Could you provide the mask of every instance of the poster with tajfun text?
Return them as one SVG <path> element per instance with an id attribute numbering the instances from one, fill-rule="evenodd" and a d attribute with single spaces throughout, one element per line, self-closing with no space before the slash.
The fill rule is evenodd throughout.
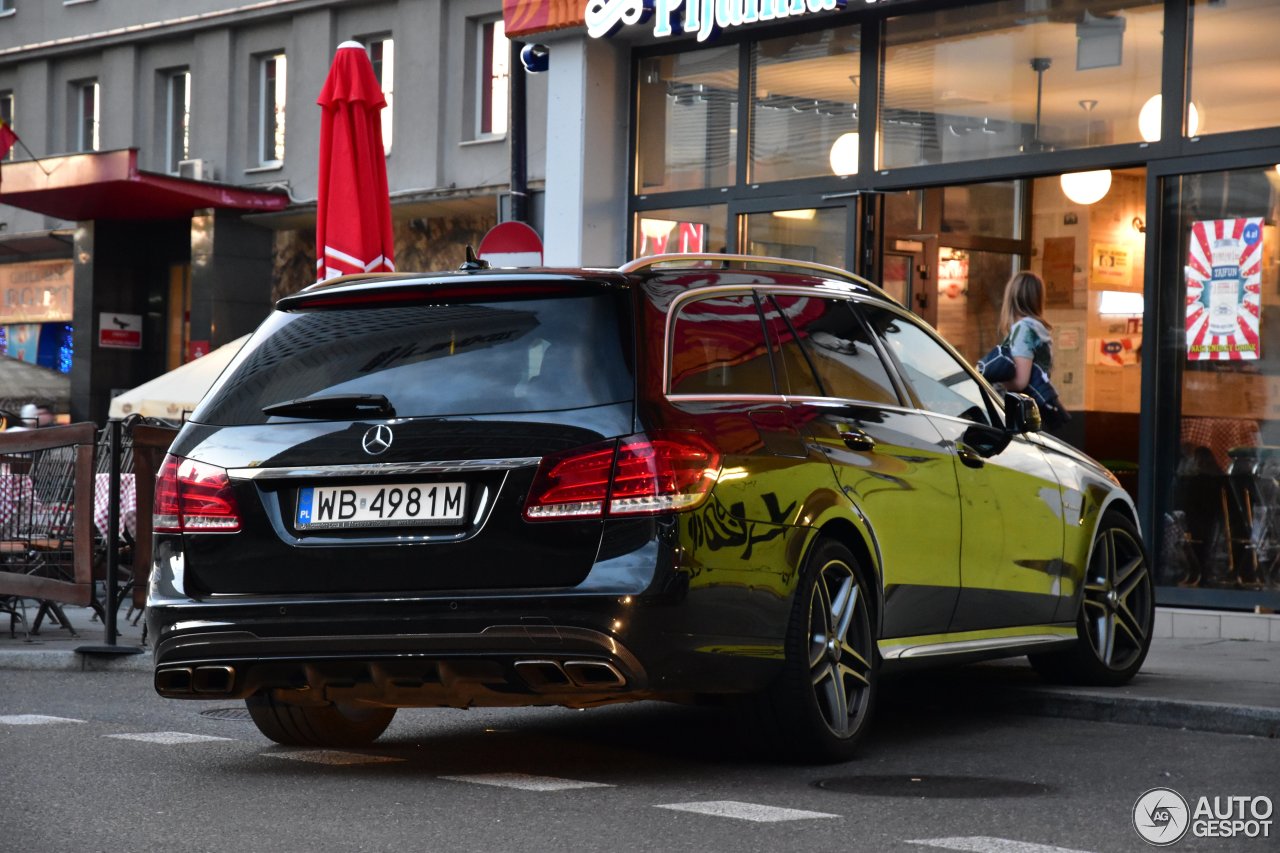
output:
<path id="1" fill-rule="evenodd" d="M 1262 217 L 1195 221 L 1191 228 L 1186 269 L 1186 333 L 1188 360 L 1255 360 L 1259 358 L 1259 341 L 1262 244 Z"/>

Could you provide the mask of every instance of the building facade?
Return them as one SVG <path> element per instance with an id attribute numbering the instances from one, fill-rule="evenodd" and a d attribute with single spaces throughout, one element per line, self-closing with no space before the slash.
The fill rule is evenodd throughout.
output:
<path id="1" fill-rule="evenodd" d="M 1136 496 L 1157 569 L 1160 603 L 1270 612 L 1280 605 L 1280 59 L 1270 47 L 1280 32 L 1280 4 L 1270 0 L 1007 0 L 962 3 L 921 0 L 672 0 L 577 3 L 507 0 L 506 17 L 511 36 L 543 43 L 550 53 L 548 97 L 552 113 L 578 119 L 548 125 L 548 149 L 573 154 L 547 163 L 547 255 L 590 264 L 661 252 L 723 250 L 815 261 L 863 272 L 928 320 L 973 361 L 1001 340 L 998 317 L 1004 284 L 1017 269 L 1043 275 L 1054 338 L 1054 382 L 1074 417 L 1060 434 L 1109 466 Z"/>
<path id="2" fill-rule="evenodd" d="M 0 330 L 6 354 L 71 372 L 73 419 L 102 421 L 111 396 L 254 329 L 276 298 L 314 280 L 314 232 L 320 112 L 316 102 L 337 45 L 350 38 L 365 44 L 388 99 L 382 125 L 400 268 L 453 267 L 497 220 L 510 189 L 510 54 L 498 0 L 257 0 L 13 1 L 0 6 L 0 115 L 23 141 L 0 164 Z M 535 78 L 526 88 L 530 122 L 545 126 L 544 88 Z M 543 133 L 528 146 L 527 174 L 536 188 L 543 181 Z"/>

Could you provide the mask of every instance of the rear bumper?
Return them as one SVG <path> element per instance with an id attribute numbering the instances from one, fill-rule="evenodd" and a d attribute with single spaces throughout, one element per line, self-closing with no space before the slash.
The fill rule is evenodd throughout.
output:
<path id="1" fill-rule="evenodd" d="M 681 633 L 684 605 L 640 605 L 629 597 L 590 597 L 488 603 L 437 601 L 253 604 L 212 606 L 207 603 L 152 606 L 147 615 L 155 645 L 155 688 L 163 697 L 183 699 L 244 698 L 264 690 L 289 690 L 291 701 L 343 701 L 400 707 L 446 707 L 556 705 L 580 707 L 643 699 L 683 699 L 699 693 L 741 692 L 763 688 L 774 675 L 781 661 L 781 645 L 740 638 Z"/>

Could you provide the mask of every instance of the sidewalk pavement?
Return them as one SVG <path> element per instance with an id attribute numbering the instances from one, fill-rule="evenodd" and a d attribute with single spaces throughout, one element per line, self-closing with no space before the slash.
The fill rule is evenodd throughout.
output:
<path id="1" fill-rule="evenodd" d="M 886 681 L 884 693 L 893 693 L 893 701 L 918 701 L 1025 714 L 1188 729 L 1200 731 L 1280 738 L 1280 642 L 1209 638 L 1157 637 L 1140 674 L 1128 685 L 1117 688 L 1071 687 L 1046 684 L 1022 658 L 929 672 Z M 0 613 L 0 669 L 151 672 L 152 659 L 149 645 L 139 654 L 82 653 L 77 648 L 104 646 L 105 630 L 89 608 L 67 607 L 63 609 L 78 636 L 47 622 L 27 642 L 21 630 L 11 639 L 6 618 Z M 123 650 L 142 648 L 143 623 L 134 626 L 123 605 L 119 612 L 117 646 Z M 36 608 L 28 606 L 28 618 L 34 618 Z"/>

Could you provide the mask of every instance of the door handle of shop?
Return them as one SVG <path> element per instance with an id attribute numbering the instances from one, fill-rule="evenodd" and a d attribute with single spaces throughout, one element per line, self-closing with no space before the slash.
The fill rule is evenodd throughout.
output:
<path id="1" fill-rule="evenodd" d="M 876 441 L 862 429 L 856 427 L 840 426 L 839 431 L 844 444 L 850 449 L 862 451 L 869 451 L 875 449 Z"/>
<path id="2" fill-rule="evenodd" d="M 985 460 L 976 450 L 963 443 L 957 443 L 956 448 L 961 462 L 968 467 L 973 468 L 982 468 L 985 464 Z"/>

